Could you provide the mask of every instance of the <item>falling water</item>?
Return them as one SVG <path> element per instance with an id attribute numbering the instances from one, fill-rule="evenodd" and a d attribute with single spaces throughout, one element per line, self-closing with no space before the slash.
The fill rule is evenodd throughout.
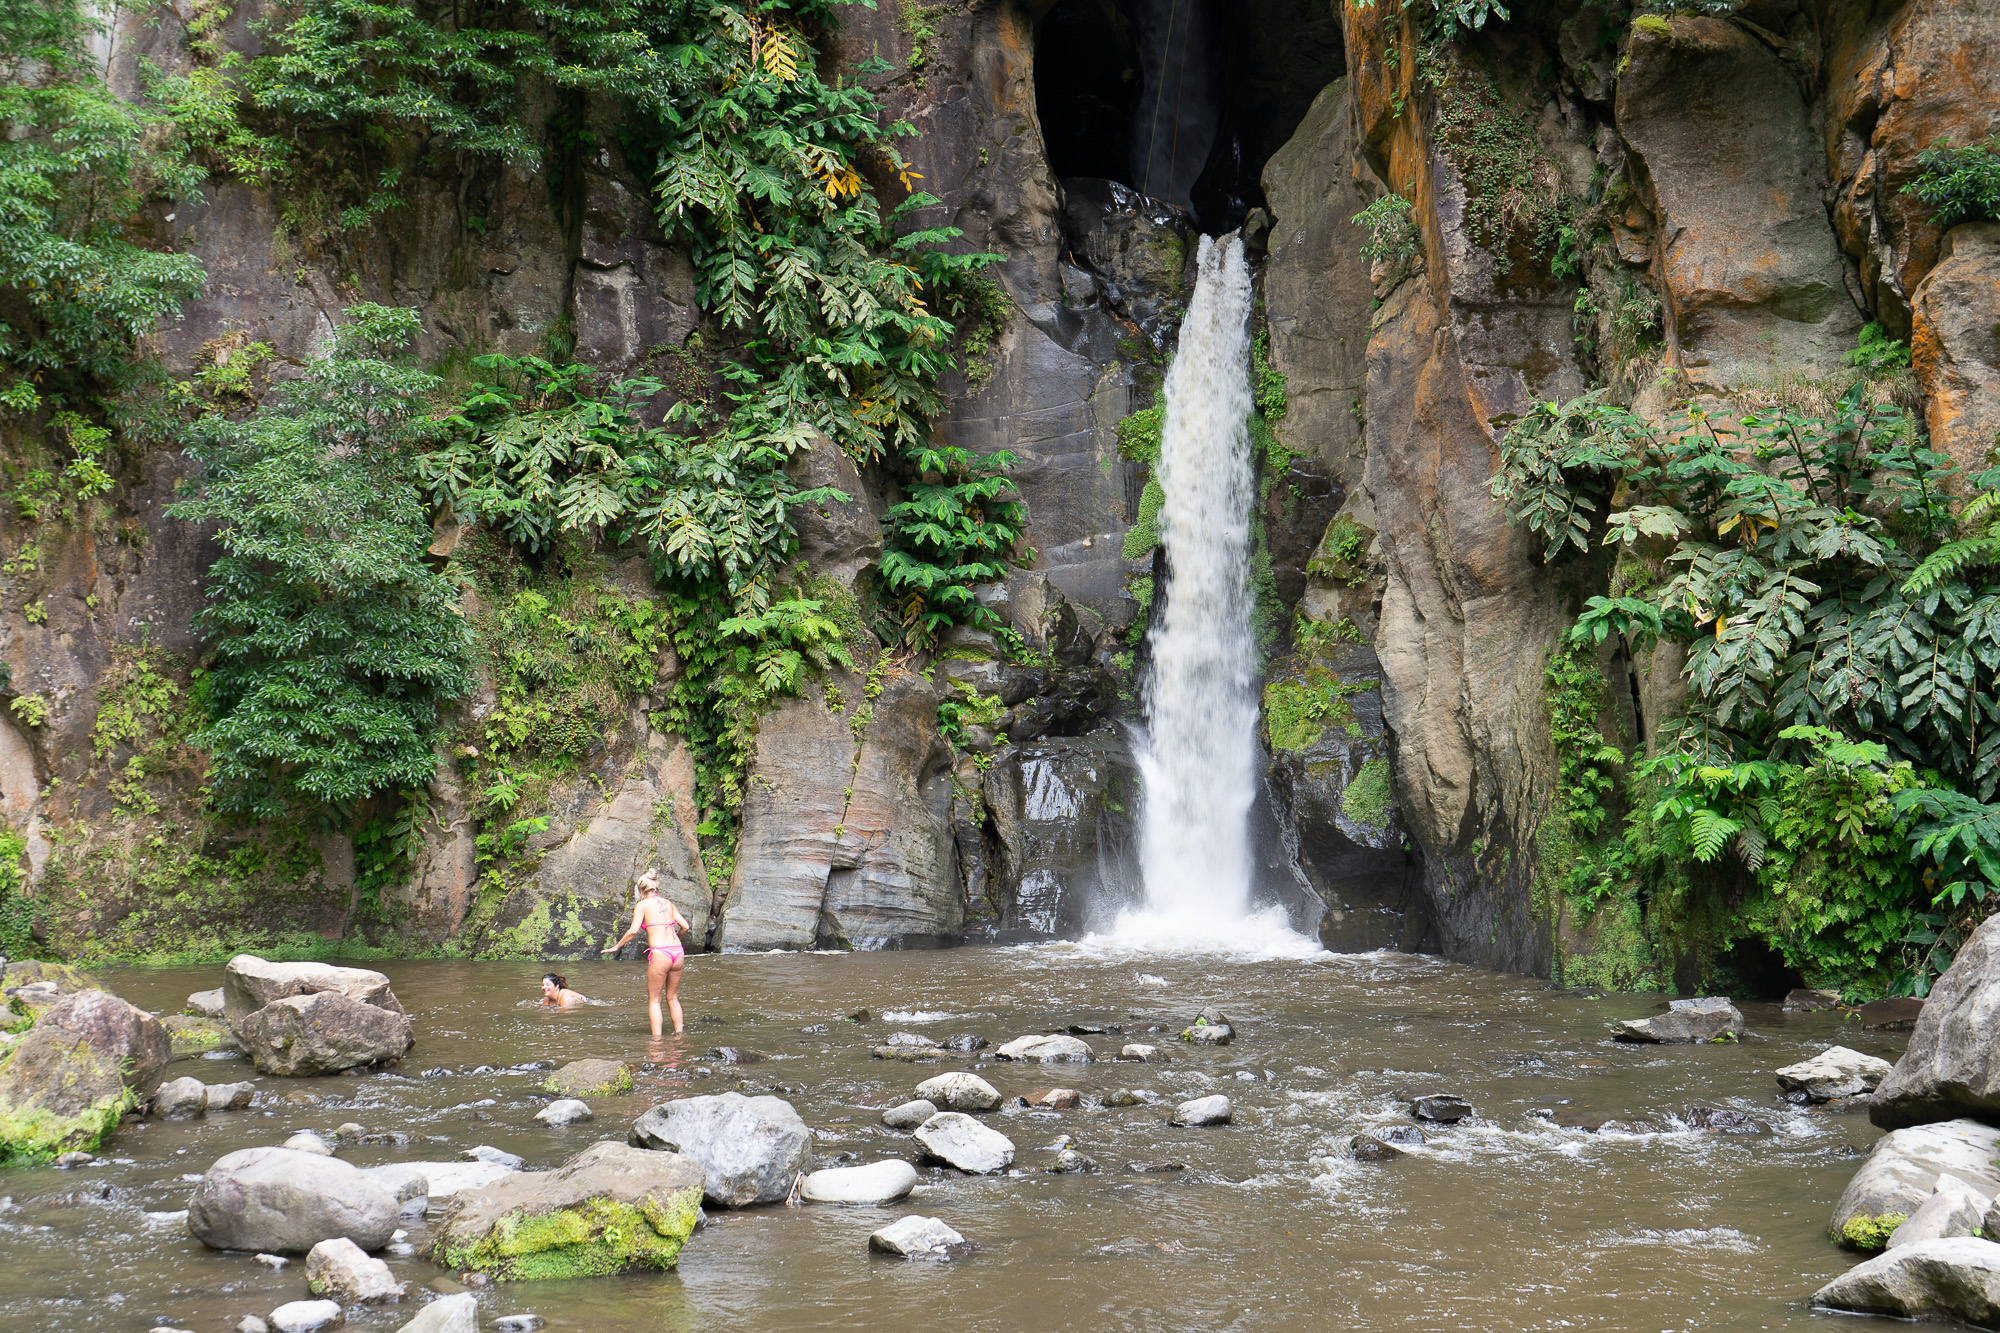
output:
<path id="1" fill-rule="evenodd" d="M 1148 732 L 1138 757 L 1144 781 L 1140 853 L 1147 907 L 1121 916 L 1106 943 L 1268 955 L 1316 952 L 1318 945 L 1290 931 L 1281 908 L 1252 912 L 1248 818 L 1255 788 L 1257 697 L 1249 579 L 1250 511 L 1254 491 L 1247 424 L 1252 405 L 1248 371 L 1251 282 L 1240 238 L 1200 240 L 1198 284 L 1181 328 L 1178 352 L 1167 376 L 1159 476 L 1164 495 L 1158 522 L 1170 576 L 1162 614 L 1151 636 L 1152 670 L 1147 690 Z"/>

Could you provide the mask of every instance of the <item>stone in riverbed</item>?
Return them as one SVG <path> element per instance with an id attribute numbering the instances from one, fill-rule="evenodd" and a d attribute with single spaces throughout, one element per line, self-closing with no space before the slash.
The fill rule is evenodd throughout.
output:
<path id="1" fill-rule="evenodd" d="M 1810 1059 L 1774 1071 L 1781 1090 L 1804 1102 L 1819 1103 L 1872 1091 L 1892 1070 L 1890 1062 L 1835 1045 Z"/>
<path id="2" fill-rule="evenodd" d="M 1796 988 L 1789 991 L 1784 998 L 1783 1007 L 1786 1011 L 1803 1012 L 1825 1012 L 1839 1008 L 1840 994 L 1837 990 Z"/>
<path id="3" fill-rule="evenodd" d="M 598 1276 L 645 1268 L 670 1269 L 700 1217 L 705 1174 L 699 1164 L 681 1156 L 607 1141 L 594 1144 L 553 1172 L 515 1173 L 490 1185 L 461 1194 L 448 1205 L 422 1254 L 433 1263 L 489 1275 L 501 1281 Z"/>
<path id="4" fill-rule="evenodd" d="M 153 1113 L 158 1117 L 171 1119 L 192 1118 L 204 1114 L 207 1104 L 208 1088 L 199 1080 L 189 1076 L 162 1083 L 153 1098 Z"/>
<path id="5" fill-rule="evenodd" d="M 1834 1239 L 1848 1248 L 1866 1250 L 1880 1249 L 1892 1231 L 1931 1198 L 1941 1176 L 1948 1173 L 1991 1195 L 2000 1195 L 2000 1170 L 1992 1162 L 2000 1152 L 2000 1130 L 1969 1119 L 1903 1128 L 1881 1136 L 1847 1186 L 1837 1206 L 1830 1229 Z"/>
<path id="6" fill-rule="evenodd" d="M 482 1160 L 451 1162 L 413 1162 L 395 1163 L 364 1169 L 364 1175 L 396 1197 L 400 1204 L 421 1197 L 447 1198 L 466 1190 L 484 1187 L 514 1173 L 506 1166 Z"/>
<path id="7" fill-rule="evenodd" d="M 811 1132 L 788 1102 L 774 1096 L 749 1097 L 729 1092 L 670 1101 L 648 1111 L 635 1123 L 630 1140 L 633 1146 L 682 1154 L 701 1165 L 707 1176 L 706 1197 L 711 1204 L 731 1208 L 786 1200 L 799 1174 L 811 1164 Z"/>
<path id="8" fill-rule="evenodd" d="M 1916 1209 L 1887 1239 L 1885 1249 L 1894 1249 L 1924 1241 L 1974 1235 L 1981 1231 L 1985 1214 L 1994 1201 L 1993 1193 L 1980 1191 L 1951 1174 L 1941 1174 L 1935 1192 Z"/>
<path id="9" fill-rule="evenodd" d="M 198 1018 L 221 1019 L 225 1013 L 224 988 L 218 987 L 213 989 L 191 993 L 187 998 L 184 1010 L 184 1015 Z"/>
<path id="10" fill-rule="evenodd" d="M 164 1016 L 159 1020 L 169 1036 L 172 1056 L 177 1059 L 186 1058 L 214 1050 L 240 1050 L 240 1043 L 221 1019 L 175 1014 Z"/>
<path id="11" fill-rule="evenodd" d="M 1869 1030 L 1894 1032 L 1913 1031 L 1929 1002 L 1915 997 L 1892 997 L 1870 1002 L 1853 1011 L 1852 1017 Z M 1936 997 L 1937 993 L 1934 989 L 1931 996 Z"/>
<path id="12" fill-rule="evenodd" d="M 881 1123 L 891 1128 L 908 1131 L 916 1129 L 941 1109 L 928 1100 L 918 1099 L 884 1110 Z"/>
<path id="13" fill-rule="evenodd" d="M 1406 1155 L 1402 1150 L 1371 1134 L 1354 1135 L 1349 1148 L 1354 1159 L 1366 1162 L 1381 1162 L 1397 1159 Z"/>
<path id="14" fill-rule="evenodd" d="M 271 962 L 241 953 L 226 964 L 223 994 L 225 1019 L 233 1029 L 255 1011 L 285 998 L 301 998 L 320 993 L 337 993 L 364 1005 L 402 1014 L 403 1009 L 385 975 L 377 971 L 311 962 Z"/>
<path id="15" fill-rule="evenodd" d="M 142 1102 L 156 1090 L 171 1053 L 165 1029 L 149 1015 L 105 991 L 85 989 L 63 994 L 38 1012 L 34 1027 L 17 1040 L 0 1060 L 0 1161 L 12 1156 L 32 1160 L 51 1158 L 68 1151 L 94 1151 L 117 1125 L 124 1111 Z"/>
<path id="16" fill-rule="evenodd" d="M 473 1162 L 484 1162 L 499 1166 L 510 1172 L 519 1171 L 524 1167 L 525 1163 L 522 1157 L 488 1145 L 482 1144 L 463 1150 L 460 1155 L 461 1160 Z"/>
<path id="17" fill-rule="evenodd" d="M 594 1114 L 586 1102 L 573 1098 L 563 1098 L 551 1103 L 536 1114 L 535 1119 L 542 1124 L 552 1127 L 562 1127 L 572 1123 L 593 1120 Z"/>
<path id="18" fill-rule="evenodd" d="M 946 1111 L 933 1116 L 915 1131 L 915 1137 L 929 1155 L 957 1169 L 973 1174 L 989 1174 L 1003 1170 L 1012 1163 L 1016 1148 L 1010 1139 L 965 1114 Z"/>
<path id="19" fill-rule="evenodd" d="M 1098 1168 L 1097 1161 L 1080 1152 L 1069 1148 L 1059 1150 L 1049 1169 L 1051 1173 L 1061 1174 L 1083 1172 L 1095 1172 Z"/>
<path id="20" fill-rule="evenodd" d="M 918 1181 L 918 1172 L 908 1163 L 897 1158 L 862 1166 L 825 1169 L 809 1173 L 803 1182 L 800 1197 L 807 1202 L 854 1204 L 880 1204 L 895 1201 L 908 1195 Z"/>
<path id="21" fill-rule="evenodd" d="M 226 1154 L 209 1168 L 189 1199 L 188 1232 L 210 1248 L 304 1254 L 323 1240 L 344 1236 L 369 1252 L 386 1245 L 394 1231 L 399 1210 L 392 1194 L 348 1162 L 282 1148 L 259 1147 Z"/>
<path id="22" fill-rule="evenodd" d="M 308 1288 L 315 1296 L 333 1299 L 343 1304 L 400 1302 L 405 1294 L 403 1285 L 395 1279 L 386 1262 L 370 1257 L 350 1240 L 339 1238 L 320 1242 L 308 1252 L 306 1271 Z"/>
<path id="23" fill-rule="evenodd" d="M 929 1036 L 908 1032 L 896 1032 L 888 1036 L 881 1044 L 893 1047 L 908 1047 L 937 1049 L 940 1044 Z"/>
<path id="24" fill-rule="evenodd" d="M 1221 1095 L 1213 1095 L 1180 1103 L 1169 1122 L 1178 1126 L 1197 1127 L 1230 1123 L 1233 1113 L 1233 1108 L 1229 1098 Z"/>
<path id="25" fill-rule="evenodd" d="M 1230 1044 L 1234 1037 L 1233 1028 L 1228 1025 L 1204 1024 L 1198 1023 L 1182 1031 L 1180 1035 L 1181 1040 L 1192 1044 L 1221 1046 Z"/>
<path id="26" fill-rule="evenodd" d="M 586 1059 L 569 1063 L 552 1073 L 542 1086 L 544 1091 L 566 1098 L 618 1095 L 630 1092 L 634 1087 L 631 1069 L 622 1062 L 605 1059 Z"/>
<path id="27" fill-rule="evenodd" d="M 1031 1108 L 1057 1111 L 1075 1109 L 1080 1101 L 1080 1095 L 1075 1089 L 1056 1088 L 1032 1091 L 1021 1098 L 1023 1105 Z"/>
<path id="28" fill-rule="evenodd" d="M 343 1071 L 402 1057 L 414 1046 L 413 1024 L 406 1013 L 355 1000 L 342 992 L 328 990 L 278 999 L 233 1022 L 231 1029 L 260 1072 L 287 1077 L 307 1077 Z"/>
<path id="29" fill-rule="evenodd" d="M 901 1061 L 907 1063 L 928 1062 L 942 1057 L 945 1053 L 942 1047 L 930 1046 L 891 1046 L 881 1045 L 870 1047 L 870 1053 L 873 1058 Z"/>
<path id="30" fill-rule="evenodd" d="M 1989 1328 L 2000 1326 L 2000 1244 L 1969 1236 L 1924 1241 L 1900 1247 L 1860 1264 L 1823 1286 L 1811 1299 L 1815 1307 L 1914 1319 L 1942 1317 Z"/>
<path id="31" fill-rule="evenodd" d="M 1001 1095 L 994 1087 L 978 1076 L 967 1072 L 950 1072 L 925 1081 L 915 1089 L 916 1100 L 932 1102 L 938 1109 L 962 1112 L 986 1112 L 998 1107 L 1002 1099 Z"/>
<path id="32" fill-rule="evenodd" d="M 411 1320 L 397 1329 L 394 1333 L 478 1333 L 478 1310 L 476 1298 L 469 1291 L 440 1297 L 427 1305 Z"/>
<path id="33" fill-rule="evenodd" d="M 961 1053 L 971 1053 L 987 1048 L 990 1044 L 988 1038 L 975 1034 L 966 1033 L 954 1036 L 943 1044 L 946 1050 Z"/>
<path id="34" fill-rule="evenodd" d="M 1869 1109 L 1872 1122 L 1890 1130 L 1968 1115 L 1990 1120 L 2000 1118 L 2000 1040 L 1995 1039 L 1996 1020 L 2000 1018 L 2000 915 L 1980 924 L 1935 986 L 1918 1017 L 1907 1050 L 1878 1088 Z"/>
<path id="35" fill-rule="evenodd" d="M 1473 1111 L 1471 1104 L 1461 1097 L 1446 1093 L 1429 1092 L 1416 1095 L 1408 1098 L 1412 1114 L 1419 1119 L 1440 1123 L 1456 1123 L 1472 1115 Z"/>
<path id="36" fill-rule="evenodd" d="M 268 1322 L 275 1333 L 312 1333 L 316 1330 L 336 1326 L 345 1321 L 340 1303 L 330 1300 L 292 1301 L 280 1306 L 269 1315 Z"/>
<path id="37" fill-rule="evenodd" d="M 1122 1048 L 1119 1059 L 1151 1063 L 1157 1059 L 1159 1054 L 1157 1046 L 1141 1043 L 1129 1043 Z"/>
<path id="38" fill-rule="evenodd" d="M 962 1235 L 938 1219 L 910 1215 L 873 1233 L 868 1240 L 870 1250 L 912 1257 L 945 1257 L 952 1246 L 963 1245 L 965 1241 Z"/>
<path id="39" fill-rule="evenodd" d="M 1080 1039 L 1064 1034 L 1023 1036 L 1000 1047 L 994 1052 L 996 1058 L 1010 1061 L 1065 1062 L 1084 1063 L 1093 1059 L 1091 1048 Z"/>
<path id="40" fill-rule="evenodd" d="M 1671 1001 L 1669 1012 L 1643 1019 L 1623 1020 L 1613 1025 L 1613 1035 L 1618 1041 L 1666 1044 L 1685 1044 L 1733 1038 L 1743 1030 L 1743 1015 L 1727 1000 L 1717 996 L 1696 999 Z"/>
<path id="41" fill-rule="evenodd" d="M 1121 1089 L 1112 1090 L 1104 1096 L 1104 1105 L 1111 1107 L 1118 1107 L 1150 1104 L 1158 1100 L 1158 1094 L 1146 1089 Z"/>

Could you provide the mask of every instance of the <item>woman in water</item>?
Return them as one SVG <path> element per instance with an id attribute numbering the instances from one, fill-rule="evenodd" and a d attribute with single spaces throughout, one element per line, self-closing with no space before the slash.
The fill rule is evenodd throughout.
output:
<path id="1" fill-rule="evenodd" d="M 650 867 L 638 881 L 639 897 L 631 926 L 616 943 L 600 952 L 612 955 L 644 929 L 647 934 L 647 976 L 651 1030 L 654 1039 L 662 1036 L 661 998 L 663 989 L 676 1036 L 683 1032 L 683 1013 L 678 997 L 684 966 L 684 950 L 679 934 L 691 928 L 671 902 L 659 894 L 657 870 Z"/>
<path id="2" fill-rule="evenodd" d="M 550 972 L 544 974 L 541 985 L 543 1005 L 551 1007 L 569 1007 L 588 1004 L 588 999 L 579 992 L 569 988 L 564 975 Z"/>

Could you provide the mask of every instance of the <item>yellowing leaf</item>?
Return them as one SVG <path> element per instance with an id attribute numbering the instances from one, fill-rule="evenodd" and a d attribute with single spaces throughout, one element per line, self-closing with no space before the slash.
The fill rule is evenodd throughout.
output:
<path id="1" fill-rule="evenodd" d="M 850 164 L 838 164 L 830 168 L 822 168 L 822 177 L 827 197 L 833 200 L 838 200 L 846 196 L 858 196 L 862 188 L 863 180 Z"/>

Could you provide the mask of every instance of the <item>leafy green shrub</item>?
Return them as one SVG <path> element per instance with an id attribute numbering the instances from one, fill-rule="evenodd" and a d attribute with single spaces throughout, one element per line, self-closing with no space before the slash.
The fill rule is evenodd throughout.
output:
<path id="1" fill-rule="evenodd" d="M 1934 207 L 1933 221 L 1941 228 L 1949 228 L 1961 222 L 1986 218 L 2000 218 L 2000 135 L 1958 147 L 1942 138 L 1917 155 L 1918 175 L 1902 189 Z"/>
<path id="2" fill-rule="evenodd" d="M 1889 338 L 1886 329 L 1881 324 L 1871 322 L 1863 327 L 1858 337 L 1858 347 L 1843 356 L 1844 364 L 1861 369 L 1872 377 L 1887 372 L 1910 367 L 1910 354 L 1907 345 L 1901 341 Z"/>
<path id="3" fill-rule="evenodd" d="M 1392 193 L 1378 198 L 1350 219 L 1352 225 L 1369 228 L 1370 238 L 1359 247 L 1362 257 L 1383 261 L 1393 266 L 1400 266 L 1415 258 L 1418 252 L 1419 236 L 1411 217 L 1411 203 L 1400 195 Z"/>
<path id="4" fill-rule="evenodd" d="M 1025 528 L 1026 514 L 1005 474 L 1015 461 L 1009 452 L 978 455 L 958 447 L 921 449 L 913 460 L 919 478 L 906 486 L 907 499 L 884 513 L 885 548 L 880 571 L 903 639 L 914 646 L 928 646 L 942 629 L 956 623 L 995 627 L 999 618 L 977 602 L 972 585 L 1005 577 Z"/>
<path id="5" fill-rule="evenodd" d="M 221 807 L 260 819 L 276 819 L 302 802 L 346 807 L 379 791 L 428 785 L 435 763 L 430 746 L 441 709 L 469 689 L 468 636 L 453 587 L 423 561 L 432 528 L 413 482 L 415 454 L 441 430 L 427 410 L 436 378 L 394 359 L 419 328 L 412 311 L 362 305 L 351 308 L 328 357 L 312 364 L 259 411 L 242 421 L 207 415 L 188 427 L 187 450 L 203 469 L 192 494 L 169 511 L 190 522 L 215 523 L 225 553 L 210 570 L 208 604 L 197 620 L 216 660 L 200 691 L 209 720 L 196 741 L 212 753 L 214 794 Z"/>
<path id="6" fill-rule="evenodd" d="M 199 186 L 202 174 L 149 142 L 153 118 L 115 97 L 104 84 L 90 46 L 105 27 L 94 9 L 73 0 L 0 0 L 0 62 L 10 73 L 0 84 L 0 361 L 12 374 L 4 402 L 15 408 L 33 407 L 38 395 L 30 379 L 59 386 L 67 376 L 108 377 L 119 372 L 136 339 L 199 292 L 205 275 L 194 256 L 156 253 L 129 240 L 128 229 L 145 197 L 158 187 L 185 196 Z"/>
<path id="7" fill-rule="evenodd" d="M 1482 29 L 1490 18 L 1508 21 L 1510 14 L 1506 7 L 1497 0 L 1401 0 L 1401 10 L 1406 13 L 1416 11 L 1425 39 L 1431 43 L 1457 41 L 1465 34 Z M 1359 0 L 1359 9 L 1372 8 L 1376 0 Z"/>

